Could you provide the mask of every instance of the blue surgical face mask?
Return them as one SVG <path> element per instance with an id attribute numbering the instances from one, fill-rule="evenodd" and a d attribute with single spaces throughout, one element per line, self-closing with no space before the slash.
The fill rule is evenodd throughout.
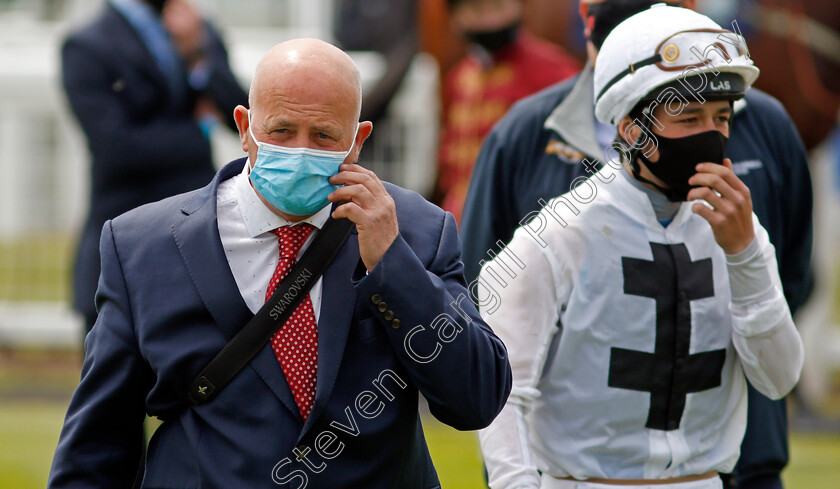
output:
<path id="1" fill-rule="evenodd" d="M 339 167 L 352 150 L 353 145 L 346 151 L 330 151 L 305 148 L 292 148 L 260 142 L 253 135 L 249 114 L 249 133 L 258 146 L 257 157 L 249 177 L 255 189 L 273 206 L 284 213 L 296 216 L 307 216 L 315 213 L 330 203 L 326 197 L 338 187 L 330 183 L 328 179 L 339 172 Z M 359 126 L 358 122 L 353 139 L 354 143 Z"/>

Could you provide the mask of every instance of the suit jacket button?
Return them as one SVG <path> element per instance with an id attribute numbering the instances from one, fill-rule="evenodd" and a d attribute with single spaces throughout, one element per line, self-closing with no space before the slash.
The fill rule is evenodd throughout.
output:
<path id="1" fill-rule="evenodd" d="M 391 310 L 387 310 L 389 311 L 384 312 L 383 316 L 386 321 L 391 321 L 393 318 L 394 320 L 394 312 Z"/>
<path id="2" fill-rule="evenodd" d="M 394 329 L 399 329 L 401 325 L 401 323 L 399 319 L 393 319 L 391 322 L 391 327 Z"/>
<path id="3" fill-rule="evenodd" d="M 376 305 L 382 302 L 382 298 L 381 295 L 377 294 L 373 294 L 375 295 L 371 296 L 371 302 Z"/>
<path id="4" fill-rule="evenodd" d="M 388 308 L 387 303 L 383 302 L 379 302 L 377 306 L 377 310 L 384 313 L 387 309 Z"/>

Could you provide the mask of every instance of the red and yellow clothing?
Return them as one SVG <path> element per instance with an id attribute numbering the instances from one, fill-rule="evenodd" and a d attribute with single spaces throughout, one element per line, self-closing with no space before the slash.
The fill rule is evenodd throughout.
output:
<path id="1" fill-rule="evenodd" d="M 498 51 L 485 61 L 476 55 L 471 55 L 462 60 L 451 69 L 444 81 L 444 97 L 445 101 L 439 159 L 438 192 L 442 196 L 441 207 L 453 213 L 459 221 L 474 163 L 477 157 L 484 138 L 493 126 L 517 100 L 571 76 L 580 71 L 579 63 L 558 46 L 522 32 L 513 44 Z"/>

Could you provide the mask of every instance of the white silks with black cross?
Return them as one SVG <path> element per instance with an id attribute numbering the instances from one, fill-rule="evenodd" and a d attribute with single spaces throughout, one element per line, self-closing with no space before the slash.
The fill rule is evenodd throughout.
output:
<path id="1" fill-rule="evenodd" d="M 508 403 L 490 427 L 479 433 L 492 480 L 502 485 L 541 473 L 559 477 L 625 479 L 656 479 L 734 469 L 746 423 L 746 386 L 742 358 L 733 345 L 733 329 L 748 331 L 771 327 L 768 317 L 791 321 L 775 311 L 787 311 L 782 295 L 740 317 L 731 312 L 731 287 L 726 255 L 715 240 L 708 222 L 691 211 L 691 203 L 684 203 L 667 228 L 658 222 L 647 195 L 635 188 L 628 179 L 606 173 L 581 185 L 577 196 L 590 194 L 586 200 L 567 194 L 544 204 L 541 214 L 517 230 L 505 253 L 484 265 L 480 277 L 495 297 L 479 307 L 482 315 L 508 348 L 514 383 Z M 775 267 L 774 254 L 766 233 L 753 214 L 757 243 L 768 267 Z M 506 266 L 518 276 L 512 279 L 500 262 L 511 252 L 524 267 Z"/>

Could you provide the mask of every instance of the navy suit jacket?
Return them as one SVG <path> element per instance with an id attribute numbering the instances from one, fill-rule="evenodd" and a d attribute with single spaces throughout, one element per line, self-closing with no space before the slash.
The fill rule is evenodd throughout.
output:
<path id="1" fill-rule="evenodd" d="M 247 95 L 230 70 L 226 50 L 219 36 L 211 26 L 207 24 L 206 65 L 209 71 L 208 84 L 200 93 L 188 86 L 185 73 L 183 94 L 174 95 L 162 71 L 132 26 L 113 6 L 107 4 L 95 20 L 67 37 L 62 48 L 62 82 L 70 106 L 86 137 L 92 160 L 89 212 L 77 253 L 74 280 L 74 307 L 91 319 L 96 317 L 93 300 L 99 273 L 98 239 L 105 221 L 140 205 L 204 186 L 214 177 L 210 142 L 193 116 L 198 95 L 210 97 L 231 129 L 236 129 L 231 115 L 237 104 L 247 105 Z"/>
<path id="2" fill-rule="evenodd" d="M 418 395 L 423 393 L 435 418 L 460 430 L 476 430 L 488 425 L 504 405 L 512 383 L 505 347 L 482 320 L 468 298 L 454 219 L 416 194 L 386 183 L 395 203 L 401 233 L 368 276 L 360 261 L 356 228 L 324 274 L 319 330 L 317 387 L 313 410 L 304 424 L 274 353 L 267 344 L 212 402 L 193 407 L 186 404 L 186 393 L 194 378 L 252 316 L 239 293 L 222 248 L 216 216 L 216 192 L 219 182 L 241 172 L 244 159 L 223 167 L 209 186 L 136 209 L 106 223 L 101 236 L 102 273 L 97 294 L 98 319 L 87 339 L 81 381 L 71 401 L 51 470 L 49 488 L 105 488 L 130 487 L 139 466 L 143 440 L 143 422 L 145 413 L 165 419 L 149 443 L 143 488 L 434 488 L 440 486 L 426 447 L 418 411 Z"/>

